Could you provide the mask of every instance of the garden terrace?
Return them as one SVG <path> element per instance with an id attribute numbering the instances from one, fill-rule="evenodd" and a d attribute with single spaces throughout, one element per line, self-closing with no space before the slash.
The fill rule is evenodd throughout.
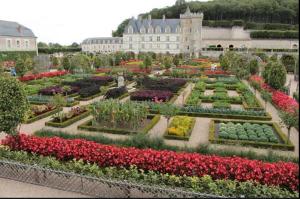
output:
<path id="1" fill-rule="evenodd" d="M 232 144 L 236 144 L 252 146 L 257 147 L 262 147 L 286 150 L 294 150 L 294 146 L 287 138 L 276 123 L 268 122 L 251 121 L 235 120 L 230 121 L 226 120 L 218 120 L 212 119 L 210 126 L 210 136 L 209 140 L 213 143 Z"/>

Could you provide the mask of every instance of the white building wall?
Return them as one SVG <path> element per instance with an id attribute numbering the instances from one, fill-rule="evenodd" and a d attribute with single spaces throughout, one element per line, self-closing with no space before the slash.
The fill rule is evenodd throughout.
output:
<path id="1" fill-rule="evenodd" d="M 0 51 L 37 51 L 37 45 L 36 38 L 28 37 L 16 37 L 0 36 Z M 10 42 L 10 46 L 9 44 Z"/>

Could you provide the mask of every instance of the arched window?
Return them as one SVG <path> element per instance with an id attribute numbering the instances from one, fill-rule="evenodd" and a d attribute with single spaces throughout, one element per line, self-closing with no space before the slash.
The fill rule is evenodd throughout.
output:
<path id="1" fill-rule="evenodd" d="M 230 44 L 232 45 L 229 45 L 229 48 L 234 48 L 234 45 Z"/>
<path id="2" fill-rule="evenodd" d="M 292 48 L 294 49 L 298 49 L 298 45 L 297 44 L 293 44 Z"/>
<path id="3" fill-rule="evenodd" d="M 157 26 L 155 30 L 155 33 L 161 33 L 161 27 L 159 26 Z"/>
<path id="4" fill-rule="evenodd" d="M 217 47 L 218 48 L 222 48 L 222 45 L 218 44 Z"/>

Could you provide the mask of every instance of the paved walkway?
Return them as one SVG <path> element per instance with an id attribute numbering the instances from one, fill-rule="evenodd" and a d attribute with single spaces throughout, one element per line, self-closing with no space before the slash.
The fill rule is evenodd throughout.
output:
<path id="1" fill-rule="evenodd" d="M 4 197 L 3 198 L 7 197 L 34 198 L 85 198 L 91 197 L 77 193 L 64 191 L 47 187 L 30 184 L 12 180 L 0 178 L 0 197 Z"/>

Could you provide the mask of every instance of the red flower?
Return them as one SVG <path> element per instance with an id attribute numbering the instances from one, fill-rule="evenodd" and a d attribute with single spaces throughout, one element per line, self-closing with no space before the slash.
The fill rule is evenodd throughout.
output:
<path id="1" fill-rule="evenodd" d="M 53 156 L 61 160 L 81 159 L 87 162 L 96 163 L 101 167 L 111 166 L 127 168 L 134 164 L 139 168 L 145 170 L 151 170 L 163 173 L 168 173 L 176 175 L 198 176 L 209 175 L 214 179 L 229 179 L 241 181 L 253 180 L 262 184 L 282 186 L 294 190 L 299 190 L 299 165 L 294 163 L 279 162 L 275 163 L 268 163 L 256 160 L 250 160 L 238 157 L 225 157 L 201 155 L 196 153 L 179 153 L 171 151 L 158 151 L 150 149 L 144 149 L 128 148 L 104 145 L 89 141 L 77 139 L 73 140 L 66 140 L 58 137 L 48 138 L 43 138 L 21 134 L 17 137 L 8 136 L 1 143 L 8 146 L 14 150 L 21 150 L 34 153 L 45 156 Z"/>

